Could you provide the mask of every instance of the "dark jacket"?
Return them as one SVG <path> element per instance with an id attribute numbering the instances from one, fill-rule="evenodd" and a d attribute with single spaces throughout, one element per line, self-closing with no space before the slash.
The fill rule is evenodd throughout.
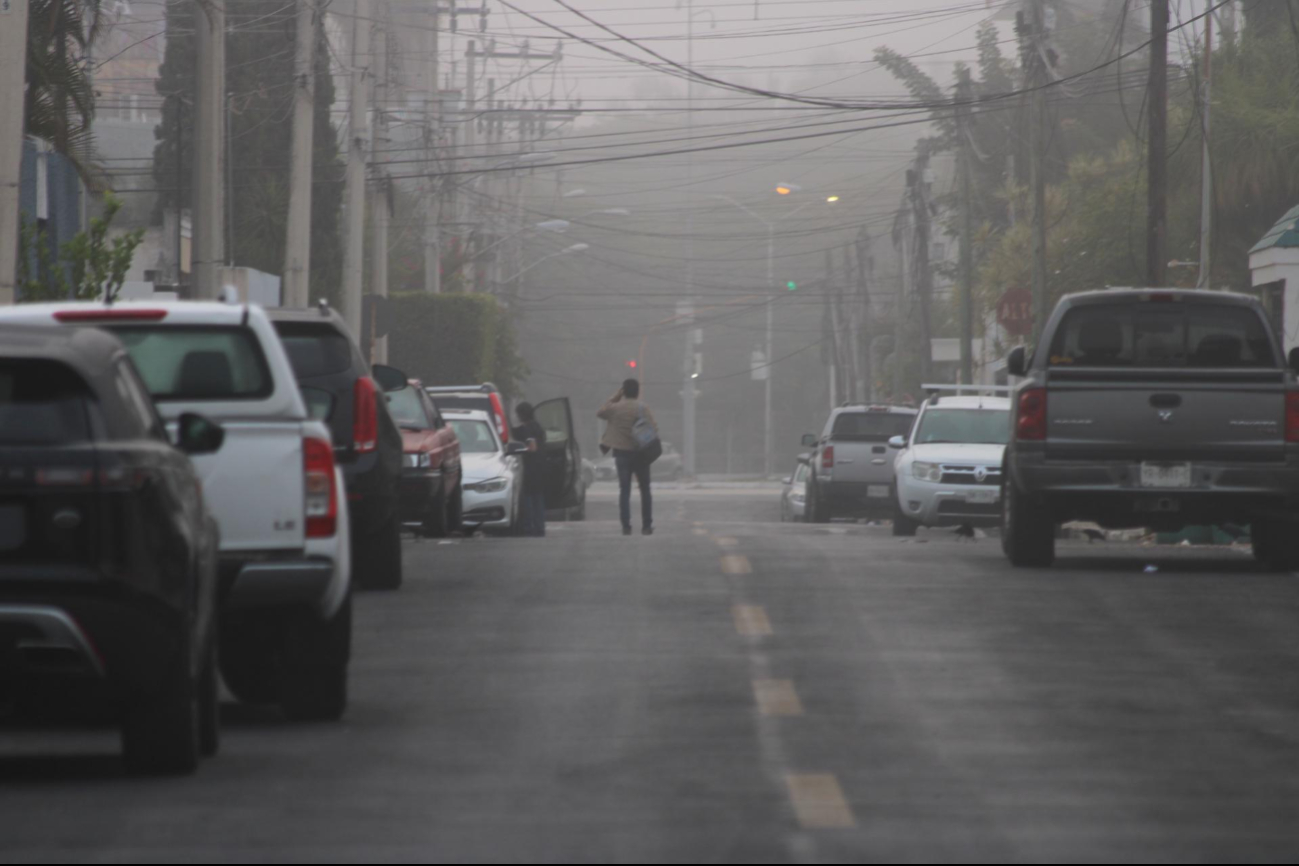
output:
<path id="1" fill-rule="evenodd" d="M 547 440 L 544 428 L 535 419 L 512 428 L 511 434 L 514 440 L 526 443 L 528 439 L 535 439 L 537 446 L 537 452 L 525 452 L 522 456 L 524 471 L 524 477 L 522 490 L 525 495 L 542 495 L 545 490 L 545 481 L 546 465 L 544 449 Z"/>

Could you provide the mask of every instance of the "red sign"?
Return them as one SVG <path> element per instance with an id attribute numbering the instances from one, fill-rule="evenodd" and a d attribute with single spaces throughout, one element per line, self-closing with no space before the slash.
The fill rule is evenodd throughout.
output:
<path id="1" fill-rule="evenodd" d="M 997 322 L 1012 336 L 1023 337 L 1031 333 L 1033 325 L 1031 290 L 1019 288 L 1007 290 L 996 303 Z"/>

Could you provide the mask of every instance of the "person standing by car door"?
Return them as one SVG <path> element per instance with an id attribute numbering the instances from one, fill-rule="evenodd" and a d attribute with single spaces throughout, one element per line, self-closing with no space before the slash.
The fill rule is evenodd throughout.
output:
<path id="1" fill-rule="evenodd" d="M 516 415 L 521 423 L 510 432 L 515 441 L 526 443 L 527 450 L 523 454 L 523 483 L 520 501 L 520 518 L 519 533 L 524 536 L 545 537 L 545 483 L 546 461 L 543 453 L 546 442 L 546 430 L 536 421 L 534 408 L 530 403 L 522 402 L 515 409 Z"/>
<path id="2" fill-rule="evenodd" d="M 632 476 L 636 478 L 640 492 L 643 535 L 653 535 L 653 513 L 650 474 L 651 463 L 637 434 L 648 425 L 654 434 L 654 442 L 658 441 L 657 425 L 649 408 L 640 401 L 640 382 L 635 379 L 626 379 L 619 390 L 597 411 L 597 417 L 608 422 L 600 445 L 613 451 L 620 487 L 620 517 L 624 536 L 632 533 L 630 502 Z"/>

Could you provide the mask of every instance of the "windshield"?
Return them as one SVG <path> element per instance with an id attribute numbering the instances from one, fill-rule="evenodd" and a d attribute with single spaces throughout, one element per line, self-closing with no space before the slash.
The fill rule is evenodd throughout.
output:
<path id="1" fill-rule="evenodd" d="M 257 339 L 247 328 L 218 326 L 154 327 L 133 325 L 113 328 L 114 333 L 126 347 L 151 395 L 157 401 L 242 400 L 264 399 L 271 394 L 272 384 L 266 362 Z"/>
<path id="2" fill-rule="evenodd" d="M 1075 308 L 1066 315 L 1054 338 L 1049 359 L 1051 366 L 1120 367 L 1280 368 L 1265 322 L 1253 309 L 1233 305 L 1171 302 L 1091 305 Z"/>
<path id="3" fill-rule="evenodd" d="M 464 419 L 447 419 L 459 440 L 462 454 L 481 453 L 496 453 L 499 449 L 495 437 L 489 425 L 483 421 Z"/>
<path id="4" fill-rule="evenodd" d="M 423 404 L 415 387 L 409 386 L 398 391 L 387 393 L 388 406 L 392 417 L 400 427 L 424 429 L 429 428 L 430 424 Z"/>
<path id="5" fill-rule="evenodd" d="M 830 436 L 837 440 L 885 443 L 894 436 L 907 435 L 910 431 L 916 416 L 908 413 L 872 412 L 847 412 L 837 416 Z"/>
<path id="6" fill-rule="evenodd" d="M 347 337 L 330 327 L 278 321 L 275 326 L 298 380 L 340 373 L 348 370 L 352 363 L 351 347 Z"/>
<path id="7" fill-rule="evenodd" d="M 929 409 L 921 417 L 914 444 L 923 444 L 940 442 L 970 444 L 1007 444 L 1009 436 L 1009 412 L 1005 410 L 979 409 Z"/>
<path id="8" fill-rule="evenodd" d="M 55 446 L 90 440 L 88 414 L 91 396 L 83 380 L 69 368 L 56 361 L 0 361 L 0 446 Z"/>

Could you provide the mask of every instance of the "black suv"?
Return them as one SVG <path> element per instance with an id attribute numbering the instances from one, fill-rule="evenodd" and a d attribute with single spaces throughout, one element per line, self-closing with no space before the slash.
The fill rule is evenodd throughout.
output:
<path id="1" fill-rule="evenodd" d="M 202 755 L 215 754 L 218 740 L 216 650 L 217 526 L 205 507 L 197 475 L 185 453 L 209 453 L 221 447 L 223 429 L 198 415 L 186 414 L 179 419 L 179 450 L 173 447 L 131 360 L 117 338 L 98 330 L 0 326 L 0 721 L 24 723 L 66 717 L 102 719 L 106 709 L 120 722 L 127 769 L 139 773 L 191 773 Z"/>
<path id="2" fill-rule="evenodd" d="M 391 368 L 376 366 L 374 372 L 387 388 L 377 384 L 371 370 L 339 314 L 325 306 L 307 310 L 276 309 L 267 311 L 287 352 L 300 386 L 330 393 L 334 399 L 328 419 L 337 461 L 342 468 L 349 504 L 351 527 L 352 577 L 358 586 L 374 589 L 395 589 L 402 583 L 401 528 L 399 497 L 403 465 L 403 439 L 387 405 L 383 391 L 407 386 L 405 375 Z"/>

